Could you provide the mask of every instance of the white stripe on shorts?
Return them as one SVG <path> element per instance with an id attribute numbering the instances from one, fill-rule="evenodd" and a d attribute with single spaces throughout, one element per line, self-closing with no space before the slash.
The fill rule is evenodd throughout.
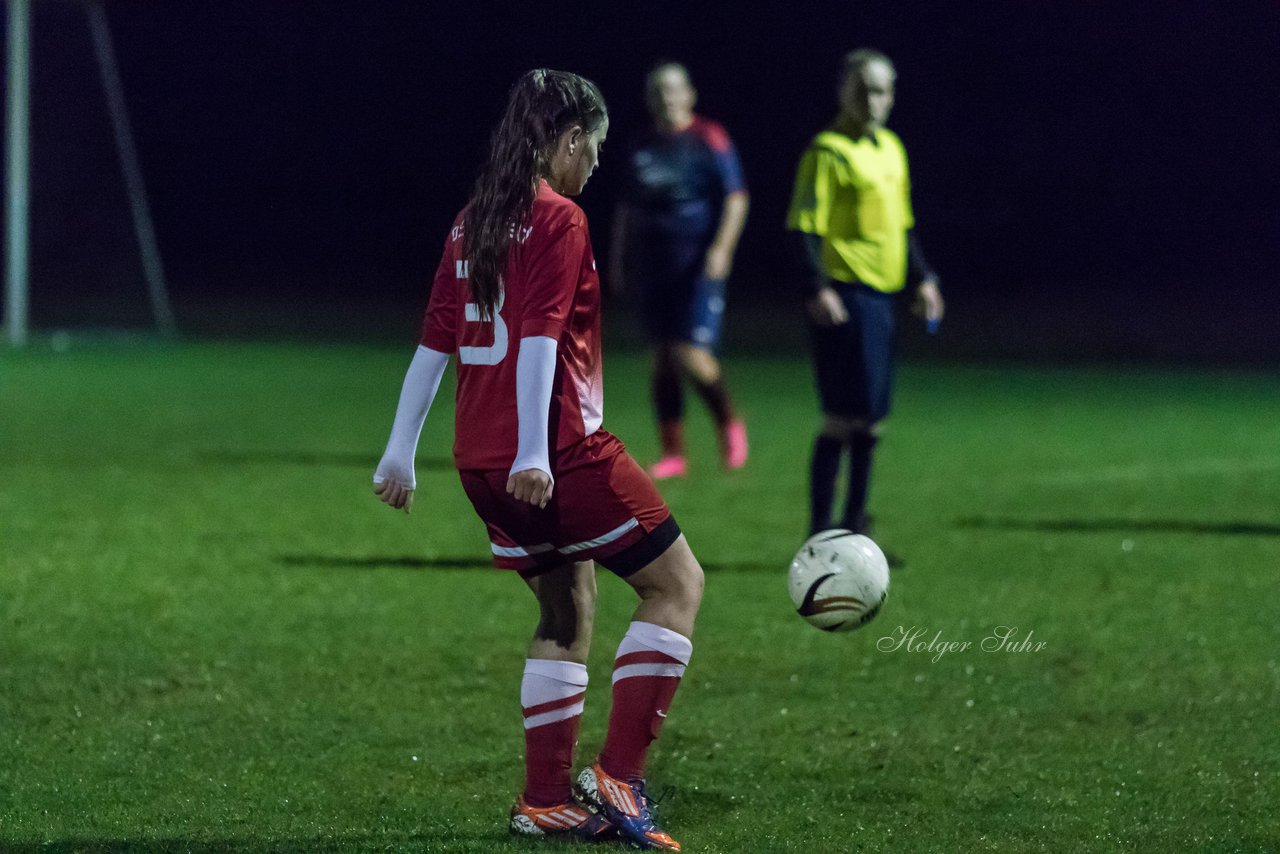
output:
<path id="1" fill-rule="evenodd" d="M 554 550 L 554 546 L 545 543 L 526 547 L 515 546 L 513 547 L 505 547 L 491 543 L 492 553 L 497 556 L 504 557 L 524 557 L 548 552 Z"/>
<path id="2" fill-rule="evenodd" d="M 559 548 L 559 552 L 566 555 L 603 545 L 615 541 L 631 530 L 638 526 L 638 521 L 633 517 L 611 531 L 594 539 Z"/>
<path id="3" fill-rule="evenodd" d="M 491 549 L 493 554 L 500 557 L 526 557 L 556 551 L 565 556 L 607 544 L 615 541 L 639 525 L 638 521 L 633 517 L 614 529 L 596 538 L 562 547 L 558 549 L 547 543 L 524 547 L 520 546 L 506 547 L 491 543 Z"/>

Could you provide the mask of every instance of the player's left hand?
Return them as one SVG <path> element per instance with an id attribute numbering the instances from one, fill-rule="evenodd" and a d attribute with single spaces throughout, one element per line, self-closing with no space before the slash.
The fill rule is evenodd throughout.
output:
<path id="1" fill-rule="evenodd" d="M 720 281 L 728 279 L 732 269 L 733 253 L 729 250 L 713 245 L 707 251 L 704 268 L 704 275 L 707 279 Z"/>
<path id="2" fill-rule="evenodd" d="M 922 318 L 931 326 L 935 327 L 943 319 L 945 312 L 945 304 L 936 280 L 932 279 L 926 279 L 918 286 L 912 310 L 914 314 Z"/>
<path id="3" fill-rule="evenodd" d="M 510 475 L 507 485 L 507 492 L 519 501 L 527 502 L 544 509 L 552 497 L 554 489 L 554 482 L 550 474 L 540 469 L 533 468 L 519 471 Z"/>

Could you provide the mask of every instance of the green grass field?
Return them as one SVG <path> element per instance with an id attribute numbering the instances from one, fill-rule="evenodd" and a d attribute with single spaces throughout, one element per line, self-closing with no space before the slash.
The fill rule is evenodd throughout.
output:
<path id="1" fill-rule="evenodd" d="M 808 627 L 790 610 L 784 571 L 806 527 L 806 461 L 817 414 L 807 366 L 802 360 L 732 359 L 730 379 L 752 429 L 752 463 L 733 477 L 717 470 L 709 422 L 700 412 L 690 423 L 694 473 L 663 489 L 707 571 L 707 593 L 691 666 L 649 770 L 663 823 L 693 852 L 974 851 L 1280 851 L 1280 381 L 1259 373 L 1008 366 L 906 365 L 872 493 L 878 540 L 907 559 L 880 617 L 856 634 L 831 636 Z M 369 479 L 388 429 L 409 349 L 208 343 L 75 348 L 0 355 L 0 851 L 527 851 L 571 848 L 508 838 L 504 818 L 522 777 L 518 681 L 534 616 L 531 597 L 515 577 L 486 568 L 487 543 L 449 463 L 452 422 L 447 388 L 420 445 L 418 498 L 411 518 L 387 510 L 371 497 Z M 604 574 L 580 759 L 602 743 L 612 654 L 632 606 L 627 586 Z M 645 462 L 655 453 L 641 356 L 607 355 L 607 424 Z M 921 638 L 974 644 L 949 654 L 877 648 L 880 639 L 919 629 Z M 981 651 L 1000 625 L 1045 645 L 1038 651 Z"/>

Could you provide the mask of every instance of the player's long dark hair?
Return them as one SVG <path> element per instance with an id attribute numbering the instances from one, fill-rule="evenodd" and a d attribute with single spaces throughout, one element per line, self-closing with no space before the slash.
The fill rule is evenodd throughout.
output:
<path id="1" fill-rule="evenodd" d="M 479 305 L 482 318 L 492 318 L 498 297 L 500 281 L 515 230 L 523 226 L 529 219 L 539 179 L 547 176 L 559 137 L 576 124 L 589 134 L 598 129 L 608 116 L 604 100 L 595 83 L 573 73 L 537 68 L 523 75 L 511 90 L 503 116 L 492 135 L 488 157 L 477 178 L 464 219 L 463 250 L 468 262 L 472 300 Z"/>

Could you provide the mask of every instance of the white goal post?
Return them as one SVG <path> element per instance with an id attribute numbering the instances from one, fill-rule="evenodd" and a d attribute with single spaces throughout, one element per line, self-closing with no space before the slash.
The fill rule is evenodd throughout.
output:
<path id="1" fill-rule="evenodd" d="M 25 346 L 29 331 L 29 251 L 30 87 L 32 0 L 7 0 L 8 16 L 7 61 L 6 266 L 5 330 L 10 347 Z M 124 94 L 105 12 L 101 0 L 86 0 L 84 6 L 129 202 L 156 327 L 163 336 L 175 336 L 176 327 L 149 209 L 140 164 L 126 110 Z"/>

